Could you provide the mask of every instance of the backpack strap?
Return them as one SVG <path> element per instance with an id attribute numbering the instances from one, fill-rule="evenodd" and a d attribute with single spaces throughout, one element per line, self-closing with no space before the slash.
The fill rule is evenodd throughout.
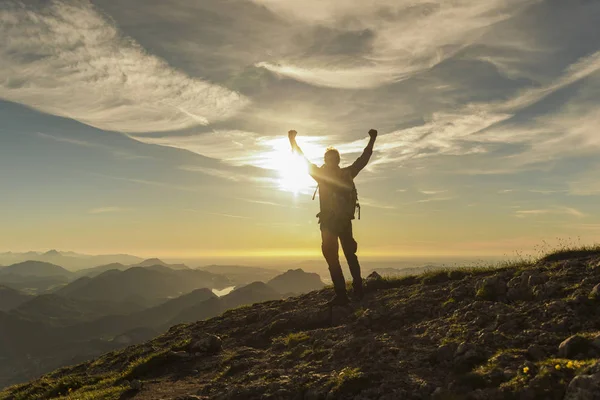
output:
<path id="1" fill-rule="evenodd" d="M 316 187 L 312 197 L 312 200 L 315 200 L 316 195 L 319 187 L 318 183 L 317 186 L 318 187 Z"/>

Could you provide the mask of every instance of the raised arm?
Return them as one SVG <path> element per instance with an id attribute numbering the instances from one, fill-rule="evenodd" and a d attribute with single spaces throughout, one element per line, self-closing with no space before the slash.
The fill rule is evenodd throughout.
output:
<path id="1" fill-rule="evenodd" d="M 352 173 L 352 177 L 356 177 L 358 174 L 368 163 L 372 154 L 375 141 L 378 133 L 376 129 L 372 129 L 367 133 L 369 133 L 370 139 L 362 154 L 349 168 Z"/>
<path id="2" fill-rule="evenodd" d="M 288 137 L 293 151 L 301 156 L 305 161 L 308 167 L 309 173 L 312 177 L 316 179 L 315 177 L 318 173 L 319 168 L 308 160 L 299 146 L 296 141 L 296 137 L 297 133 L 295 130 L 290 130 L 288 133 Z"/>

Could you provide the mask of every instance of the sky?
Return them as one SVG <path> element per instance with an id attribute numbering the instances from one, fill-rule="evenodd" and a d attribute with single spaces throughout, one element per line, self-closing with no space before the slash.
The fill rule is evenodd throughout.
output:
<path id="1" fill-rule="evenodd" d="M 361 255 L 372 257 L 507 255 L 565 243 L 582 244 L 600 242 L 600 41 L 600 2 L 593 0 L 489 0 L 485 1 L 399 0 L 91 0 L 2 0 L 0 8 L 0 251 L 62 249 L 98 254 L 119 252 L 162 257 L 311 257 L 320 255 L 320 235 L 316 218 L 319 202 L 310 200 L 315 186 L 289 149 L 287 130 L 298 130 L 298 142 L 312 162 L 321 164 L 324 150 L 331 145 L 342 151 L 342 164 L 349 164 L 362 153 L 371 127 L 380 131 L 369 166 L 355 179 L 363 212 L 354 229 Z"/>

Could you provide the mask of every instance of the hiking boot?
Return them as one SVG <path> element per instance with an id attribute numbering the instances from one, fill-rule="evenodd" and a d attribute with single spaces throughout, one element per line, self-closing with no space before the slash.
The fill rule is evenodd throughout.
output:
<path id="1" fill-rule="evenodd" d="M 347 295 L 345 294 L 337 294 L 327 303 L 331 306 L 344 306 L 349 304 L 349 299 Z"/>
<path id="2" fill-rule="evenodd" d="M 357 299 L 358 300 L 362 300 L 364 297 L 364 290 L 363 286 L 362 281 L 358 282 L 354 282 L 353 285 L 353 297 Z"/>

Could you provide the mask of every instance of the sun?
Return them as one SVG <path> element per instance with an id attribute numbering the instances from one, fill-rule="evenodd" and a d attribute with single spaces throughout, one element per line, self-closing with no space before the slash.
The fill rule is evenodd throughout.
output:
<path id="1" fill-rule="evenodd" d="M 314 189 L 316 182 L 309 176 L 308 166 L 304 158 L 292 152 L 289 143 L 286 139 L 282 140 L 279 139 L 269 142 L 273 149 L 267 156 L 267 167 L 277 172 L 278 176 L 278 185 L 279 189 L 296 194 L 300 193 L 309 192 Z M 309 151 L 314 151 L 313 146 L 304 146 Z"/>

